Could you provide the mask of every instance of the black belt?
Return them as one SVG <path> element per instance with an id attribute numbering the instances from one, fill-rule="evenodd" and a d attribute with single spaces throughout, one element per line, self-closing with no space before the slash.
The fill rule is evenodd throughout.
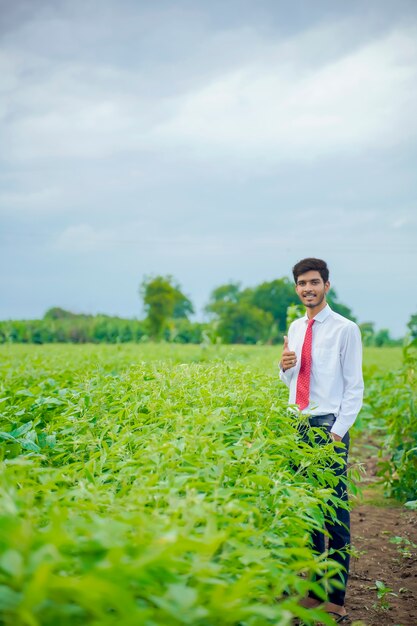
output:
<path id="1" fill-rule="evenodd" d="M 334 414 L 327 414 L 325 415 L 317 415 L 309 417 L 308 419 L 310 426 L 316 427 L 327 426 L 332 426 L 334 423 L 336 418 Z"/>

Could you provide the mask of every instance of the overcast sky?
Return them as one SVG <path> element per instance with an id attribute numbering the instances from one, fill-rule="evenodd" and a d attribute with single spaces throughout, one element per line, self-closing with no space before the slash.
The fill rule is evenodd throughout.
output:
<path id="1" fill-rule="evenodd" d="M 138 285 L 146 274 L 172 274 L 200 312 L 214 287 L 233 279 L 247 286 L 289 275 L 294 262 L 308 255 L 327 259 L 338 298 L 351 307 L 360 321 L 375 321 L 377 328 L 389 327 L 395 337 L 403 334 L 411 314 L 417 312 L 417 1 L 258 0 L 162 1 L 118 0 L 0 1 L 0 318 L 39 318 L 52 305 L 76 311 L 141 316 Z"/>

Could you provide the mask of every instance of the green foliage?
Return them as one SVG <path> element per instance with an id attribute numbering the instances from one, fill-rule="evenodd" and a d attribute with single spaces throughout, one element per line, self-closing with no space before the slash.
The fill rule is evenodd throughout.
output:
<path id="1" fill-rule="evenodd" d="M 81 317 L 85 319 L 92 317 L 89 315 L 82 315 L 76 314 L 67 310 L 65 310 L 59 307 L 53 307 L 48 309 L 45 314 L 43 319 L 48 320 L 74 319 Z"/>
<path id="2" fill-rule="evenodd" d="M 280 279 L 268 283 L 264 283 L 254 288 L 247 288 L 241 291 L 239 283 L 232 283 L 223 285 L 212 291 L 206 311 L 213 314 L 217 322 L 216 327 L 219 338 L 225 343 L 256 343 L 275 342 L 279 340 L 281 336 L 279 332 L 280 325 L 285 329 L 286 303 L 289 297 L 296 300 L 294 290 L 290 285 L 288 279 Z M 284 315 L 284 324 L 281 322 Z"/>
<path id="3" fill-rule="evenodd" d="M 300 318 L 305 314 L 305 310 L 304 307 L 299 304 L 293 304 L 288 307 L 287 312 L 286 323 L 286 327 L 289 328 L 289 327 L 293 321 Z"/>
<path id="4" fill-rule="evenodd" d="M 147 316 L 145 320 L 131 320 L 101 315 L 76 314 L 58 307 L 49 308 L 42 320 L 17 320 L 0 322 L 0 343 L 105 343 L 120 343 L 144 341 L 150 339 L 182 343 L 200 343 L 210 337 L 210 342 L 237 343 L 276 343 L 281 342 L 290 322 L 302 312 L 292 281 L 285 277 L 261 284 L 253 288 L 241 289 L 240 283 L 228 283 L 220 286 L 212 291 L 209 302 L 205 309 L 211 316 L 211 324 L 192 322 L 188 318 L 194 311 L 190 299 L 184 295 L 172 276 L 145 277 L 139 289 Z M 362 327 L 365 346 L 380 346 L 397 345 L 402 342 L 392 340 L 387 329 L 382 329 L 376 334 L 372 323 L 364 323 Z M 350 309 L 338 301 L 335 291 L 331 289 L 328 296 L 329 303 L 335 311 L 351 319 L 355 319 Z"/>
<path id="5" fill-rule="evenodd" d="M 41 320 L 8 321 L 0 322 L 0 343 L 33 343 L 37 344 L 52 343 L 121 343 L 139 341 L 146 337 L 147 328 L 143 321 L 132 320 L 102 315 L 90 316 L 70 314 L 70 316 L 54 317 L 47 315 Z"/>
<path id="6" fill-rule="evenodd" d="M 280 331 L 285 333 L 287 318 L 287 310 L 290 305 L 294 305 L 299 303 L 299 299 L 295 292 L 293 283 L 286 278 L 274 280 L 270 282 L 265 282 L 253 289 L 253 294 L 251 300 L 253 305 L 266 312 L 271 314 Z"/>
<path id="7" fill-rule="evenodd" d="M 189 314 L 193 313 L 193 309 L 191 301 L 181 292 L 179 286 L 174 283 L 172 276 L 146 277 L 141 284 L 140 291 L 144 303 L 150 335 L 154 339 L 160 340 L 171 318 L 187 318 Z"/>
<path id="8" fill-rule="evenodd" d="M 202 343 L 205 330 L 208 325 L 196 322 L 194 323 L 185 318 L 180 318 L 178 319 L 174 319 L 169 322 L 164 332 L 164 340 L 169 342 L 186 344 L 190 343 L 194 344 L 198 344 Z"/>
<path id="9" fill-rule="evenodd" d="M 271 339 L 274 331 L 274 321 L 271 314 L 256 306 L 253 302 L 253 290 L 249 289 L 241 291 L 239 283 L 229 283 L 216 288 L 211 294 L 209 303 L 206 308 L 207 312 L 214 315 L 215 323 L 211 325 L 217 336 L 224 343 L 246 343 L 250 344 L 263 343 Z"/>
<path id="10" fill-rule="evenodd" d="M 369 347 L 373 346 L 378 347 L 384 347 L 391 346 L 402 345 L 402 339 L 396 340 L 391 337 L 389 329 L 381 329 L 378 331 L 375 330 L 375 326 L 373 322 L 364 322 L 359 325 L 362 335 L 363 345 Z"/>
<path id="11" fill-rule="evenodd" d="M 410 540 L 408 537 L 395 536 L 390 538 L 390 543 L 396 544 L 398 551 L 402 558 L 407 559 L 414 558 L 417 554 L 417 544 Z"/>
<path id="12" fill-rule="evenodd" d="M 349 307 L 339 302 L 337 294 L 334 288 L 330 288 L 329 292 L 327 294 L 326 299 L 331 308 L 337 313 L 355 322 L 357 322 L 356 318 Z"/>
<path id="13" fill-rule="evenodd" d="M 308 539 L 312 529 L 321 527 L 324 512 L 331 516 L 337 502 L 328 483 L 335 479 L 329 466 L 336 460 L 333 443 L 320 447 L 303 443 L 286 409 L 287 391 L 264 361 L 258 365 L 257 356 L 275 355 L 275 350 L 203 348 L 170 345 L 84 346 L 6 346 L 0 347 L 1 460 L 0 485 L 0 612 L 4 626 L 116 626 L 150 626 L 170 624 L 263 626 L 272 623 L 290 625 L 293 615 L 332 624 L 328 617 L 301 609 L 296 601 L 310 590 L 318 590 L 312 574 L 335 575 L 335 561 L 313 555 Z"/>
<path id="14" fill-rule="evenodd" d="M 211 292 L 209 304 L 205 307 L 207 312 L 220 315 L 225 307 L 226 307 L 231 303 L 235 304 L 239 302 L 241 296 L 240 283 L 230 283 L 228 284 L 222 285 L 216 288 Z"/>
<path id="15" fill-rule="evenodd" d="M 413 339 L 417 339 L 417 314 L 413 314 L 407 324 L 408 329 L 409 328 L 412 340 Z"/>
<path id="16" fill-rule="evenodd" d="M 390 345 L 392 345 L 392 340 L 390 336 L 390 332 L 389 329 L 381 329 L 376 333 L 375 338 L 375 345 L 376 347 L 380 347 Z"/>
<path id="17" fill-rule="evenodd" d="M 375 580 L 375 586 L 370 588 L 376 590 L 377 599 L 378 601 L 373 606 L 374 609 L 382 611 L 386 611 L 389 610 L 390 606 L 387 596 L 394 596 L 398 595 L 393 592 L 392 588 L 388 587 L 383 581 Z"/>
<path id="18" fill-rule="evenodd" d="M 285 277 L 268 282 L 265 282 L 255 287 L 242 290 L 239 283 L 228 283 L 217 288 L 211 293 L 209 303 L 206 308 L 207 312 L 212 314 L 217 322 L 217 329 L 219 337 L 226 343 L 253 343 L 264 342 L 275 343 L 280 342 L 288 327 L 289 317 L 300 314 L 299 299 L 295 291 L 293 282 Z M 344 305 L 338 302 L 336 293 L 331 289 L 329 293 L 329 302 L 334 310 L 351 319 L 355 319 L 350 309 Z"/>
<path id="19" fill-rule="evenodd" d="M 359 327 L 361 332 L 363 345 L 367 347 L 374 346 L 375 344 L 375 324 L 372 322 L 364 322 L 359 324 Z"/>
<path id="20" fill-rule="evenodd" d="M 269 339 L 273 322 L 272 316 L 268 313 L 258 308 L 245 303 L 238 304 L 228 303 L 224 308 L 217 326 L 217 331 L 218 335 L 224 343 L 237 343 L 254 344 L 258 342 L 264 343 Z"/>
<path id="21" fill-rule="evenodd" d="M 372 377 L 365 386 L 366 393 L 363 414 L 363 419 L 367 420 L 369 427 L 381 433 L 381 451 L 380 474 L 383 478 L 387 495 L 403 501 L 414 500 L 417 492 L 417 340 L 414 340 L 403 348 L 403 366 L 397 370 L 388 369 L 382 374 Z"/>

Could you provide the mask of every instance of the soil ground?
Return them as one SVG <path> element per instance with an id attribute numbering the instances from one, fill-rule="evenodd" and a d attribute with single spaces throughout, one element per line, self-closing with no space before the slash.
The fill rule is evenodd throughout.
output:
<path id="1" fill-rule="evenodd" d="M 376 475 L 378 450 L 371 442 L 362 440 L 352 447 L 351 462 L 362 462 L 367 470 L 362 484 L 363 494 L 362 499 L 355 504 L 351 516 L 352 542 L 354 553 L 351 560 L 350 577 L 346 601 L 349 618 L 349 624 L 372 626 L 417 626 L 417 511 L 411 511 L 393 502 L 383 498 L 381 486 Z M 387 589 L 378 600 L 376 585 L 376 581 L 381 581 Z"/>

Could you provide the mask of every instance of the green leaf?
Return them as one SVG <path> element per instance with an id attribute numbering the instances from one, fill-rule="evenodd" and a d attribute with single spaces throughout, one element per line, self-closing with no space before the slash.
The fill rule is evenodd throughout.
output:
<path id="1" fill-rule="evenodd" d="M 8 587 L 4 585 L 0 585 L 0 610 L 9 612 L 17 608 L 20 603 L 22 598 L 22 594 L 13 590 Z"/>
<path id="2" fill-rule="evenodd" d="M 39 452 L 40 448 L 36 443 L 29 439 L 19 439 L 18 441 L 22 447 L 24 449 L 35 452 Z"/>
<path id="3" fill-rule="evenodd" d="M 168 586 L 168 592 L 167 597 L 171 598 L 175 603 L 185 609 L 190 607 L 196 603 L 198 595 L 196 589 L 192 588 L 181 583 L 176 583 Z"/>
<path id="4" fill-rule="evenodd" d="M 2 439 L 10 441 L 16 442 L 16 440 L 14 436 L 9 433 L 3 432 L 0 431 L 0 439 Z"/>
<path id="5" fill-rule="evenodd" d="M 33 397 L 34 397 L 34 394 L 28 390 L 27 389 L 23 389 L 16 392 L 15 393 L 16 396 Z"/>
<path id="6" fill-rule="evenodd" d="M 13 437 L 17 438 L 31 430 L 33 423 L 33 421 L 29 421 L 16 429 L 10 432 L 10 433 Z"/>
<path id="7" fill-rule="evenodd" d="M 22 557 L 20 553 L 14 550 L 7 550 L 0 558 L 0 568 L 10 575 L 14 577 L 20 577 L 22 573 L 23 569 L 23 561 Z"/>

